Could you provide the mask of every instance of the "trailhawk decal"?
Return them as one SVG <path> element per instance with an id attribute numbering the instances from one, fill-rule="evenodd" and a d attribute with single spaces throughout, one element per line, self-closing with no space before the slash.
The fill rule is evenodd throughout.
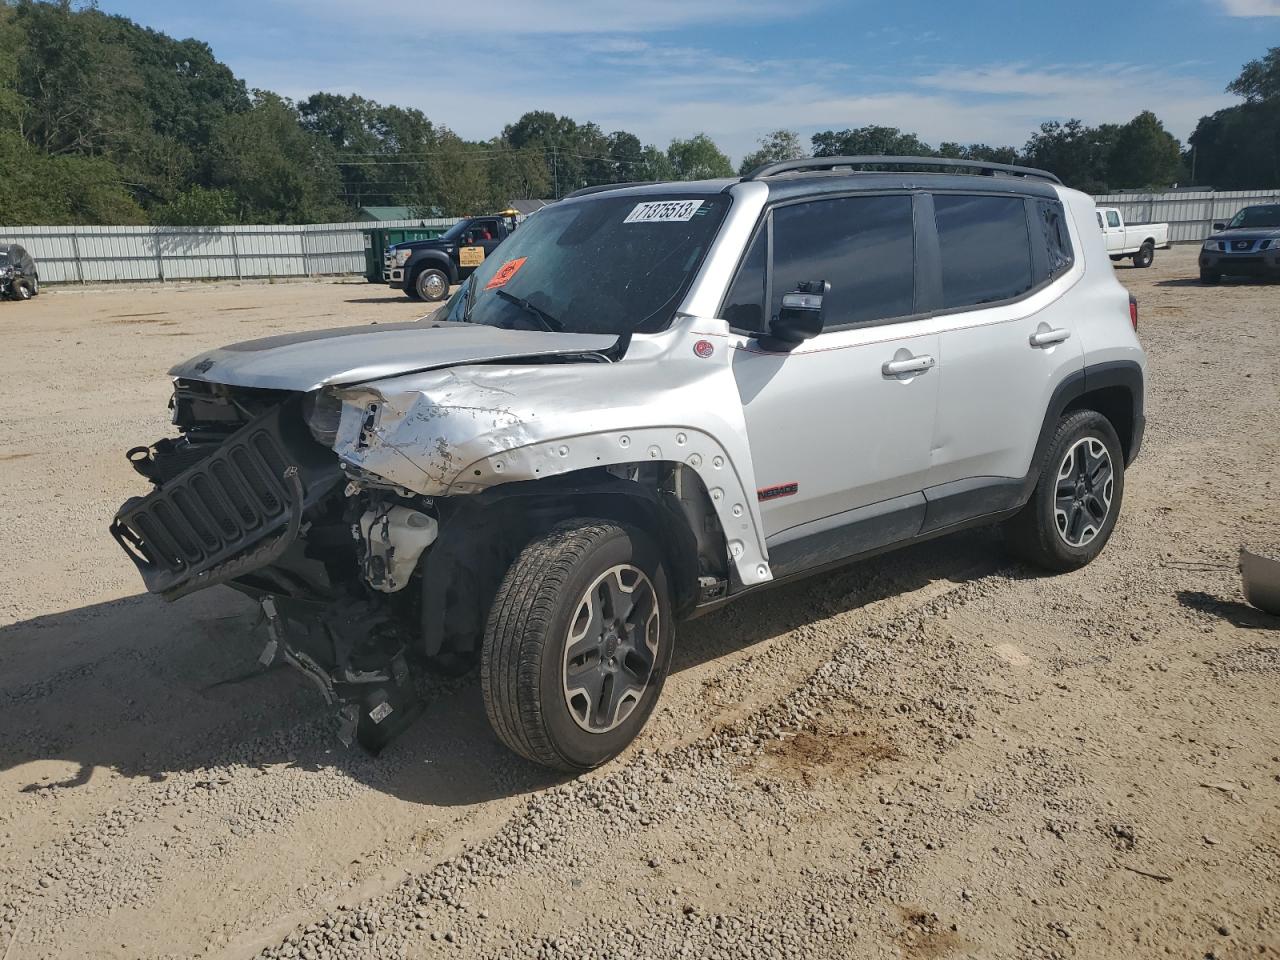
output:
<path id="1" fill-rule="evenodd" d="M 789 482 L 786 483 L 758 489 L 757 494 L 759 502 L 766 502 L 786 497 L 792 496 L 798 493 L 798 482 Z"/>
<path id="2" fill-rule="evenodd" d="M 624 224 L 637 223 L 686 222 L 691 220 L 703 204 L 703 200 L 684 200 L 682 201 L 667 201 L 645 202 L 637 204 L 624 220 Z"/>

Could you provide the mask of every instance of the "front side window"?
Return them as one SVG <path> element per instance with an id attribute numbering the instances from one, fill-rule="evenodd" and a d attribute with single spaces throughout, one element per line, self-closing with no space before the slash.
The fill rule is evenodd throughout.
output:
<path id="1" fill-rule="evenodd" d="M 1041 231 L 1042 241 L 1047 249 L 1047 262 L 1049 278 L 1056 278 L 1069 270 L 1073 263 L 1074 257 L 1069 233 L 1066 227 L 1064 209 L 1061 203 L 1054 201 L 1038 200 L 1034 202 L 1035 220 Z"/>
<path id="2" fill-rule="evenodd" d="M 1032 262 L 1024 200 L 1016 197 L 955 195 L 938 195 L 933 198 L 940 249 L 944 309 L 953 309 L 998 302 L 1020 296 L 1032 288 Z"/>
<path id="3" fill-rule="evenodd" d="M 722 315 L 724 320 L 734 329 L 752 333 L 766 333 L 768 328 L 765 315 L 766 279 L 768 264 L 768 231 L 766 223 L 757 231 L 726 298 Z"/>
<path id="4" fill-rule="evenodd" d="M 1119 228 L 1121 225 L 1121 221 L 1118 213 L 1113 210 L 1108 210 L 1106 215 L 1108 224 L 1111 228 Z"/>
<path id="5" fill-rule="evenodd" d="M 914 238 L 912 197 L 906 195 L 853 197 L 810 201 L 779 207 L 773 211 L 773 240 L 770 318 L 778 314 L 783 296 L 805 281 L 827 281 L 831 287 L 824 304 L 825 325 L 829 328 L 876 322 L 911 315 L 914 311 Z"/>
<path id="6" fill-rule="evenodd" d="M 607 195 L 545 207 L 486 258 L 445 308 L 444 318 L 512 329 L 537 329 L 599 334 L 652 333 L 667 327 L 722 224 L 730 200 L 726 195 L 665 197 L 658 195 L 619 197 Z"/>

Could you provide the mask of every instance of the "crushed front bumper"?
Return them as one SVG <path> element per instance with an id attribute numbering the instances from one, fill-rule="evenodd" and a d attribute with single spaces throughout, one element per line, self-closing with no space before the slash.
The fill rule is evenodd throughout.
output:
<path id="1" fill-rule="evenodd" d="M 133 497 L 120 508 L 109 530 L 138 568 L 148 590 L 170 599 L 241 576 L 275 561 L 297 537 L 304 511 L 328 495 L 343 478 L 336 456 L 313 441 L 301 415 L 298 402 L 289 400 L 244 426 L 220 447 L 144 497 Z"/>

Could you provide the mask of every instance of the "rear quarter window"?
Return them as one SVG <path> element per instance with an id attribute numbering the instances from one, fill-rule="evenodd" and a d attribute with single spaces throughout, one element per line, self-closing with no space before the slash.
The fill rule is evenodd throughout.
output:
<path id="1" fill-rule="evenodd" d="M 1066 226 L 1064 209 L 1061 203 L 1054 201 L 1038 200 L 1034 202 L 1034 221 L 1039 230 L 1039 236 L 1033 239 L 1044 246 L 1046 254 L 1049 279 L 1054 279 L 1069 271 L 1074 261 L 1074 254 L 1069 233 Z"/>
<path id="2" fill-rule="evenodd" d="M 961 195 L 937 195 L 933 198 L 940 249 L 944 309 L 955 309 L 999 302 L 1015 298 L 1029 291 L 1033 285 L 1033 269 L 1025 203 L 1021 197 Z"/>

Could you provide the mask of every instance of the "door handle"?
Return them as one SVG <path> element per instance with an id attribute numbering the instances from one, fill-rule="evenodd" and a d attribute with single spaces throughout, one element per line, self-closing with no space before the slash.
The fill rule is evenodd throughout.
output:
<path id="1" fill-rule="evenodd" d="M 1034 347 L 1045 347 L 1061 343 L 1067 340 L 1072 335 L 1069 330 L 1061 328 L 1039 331 L 1030 336 L 1030 344 Z"/>
<path id="2" fill-rule="evenodd" d="M 886 361 L 882 367 L 883 375 L 889 377 L 913 373 L 924 373 L 936 365 L 935 357 L 924 355 L 898 360 Z"/>

